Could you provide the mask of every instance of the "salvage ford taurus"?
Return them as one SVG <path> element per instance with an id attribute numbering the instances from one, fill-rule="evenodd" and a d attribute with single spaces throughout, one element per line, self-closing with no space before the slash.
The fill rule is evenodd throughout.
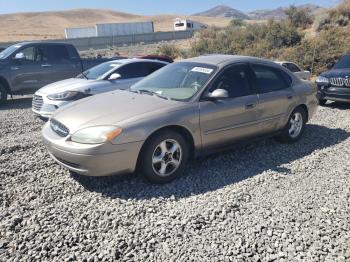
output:
<path id="1" fill-rule="evenodd" d="M 286 69 L 270 61 L 248 57 L 221 55 L 212 55 L 189 59 L 166 66 L 132 86 L 129 90 L 119 90 L 83 99 L 59 110 L 44 127 L 42 132 L 45 143 L 53 159 L 63 166 L 78 174 L 93 176 L 102 176 L 139 170 L 150 182 L 163 183 L 168 182 L 182 174 L 189 158 L 210 152 L 236 142 L 260 136 L 275 134 L 280 141 L 290 143 L 297 142 L 303 133 L 305 124 L 314 114 L 318 104 L 315 89 L 309 84 L 300 80 Z"/>

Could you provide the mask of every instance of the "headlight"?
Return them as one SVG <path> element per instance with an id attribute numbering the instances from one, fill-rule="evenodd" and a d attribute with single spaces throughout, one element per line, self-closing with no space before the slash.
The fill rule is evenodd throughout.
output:
<path id="1" fill-rule="evenodd" d="M 75 91 L 67 91 L 63 92 L 54 94 L 48 95 L 48 98 L 51 100 L 72 100 L 77 97 L 83 95 L 83 93 Z"/>
<path id="2" fill-rule="evenodd" d="M 316 79 L 316 83 L 327 84 L 329 83 L 329 79 L 325 77 L 321 76 L 320 76 Z"/>
<path id="3" fill-rule="evenodd" d="M 112 126 L 98 126 L 94 127 L 90 127 L 79 130 L 72 135 L 71 140 L 74 142 L 85 144 L 98 144 L 103 143 L 109 141 L 111 142 L 118 136 L 122 133 L 122 129 L 118 127 Z"/>

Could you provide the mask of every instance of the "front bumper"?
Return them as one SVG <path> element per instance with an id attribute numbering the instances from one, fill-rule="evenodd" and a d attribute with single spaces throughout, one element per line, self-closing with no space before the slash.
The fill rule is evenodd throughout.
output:
<path id="1" fill-rule="evenodd" d="M 325 86 L 318 86 L 318 95 L 319 99 L 324 99 L 334 101 L 346 102 L 350 102 L 350 87 L 335 87 L 329 86 L 331 87 Z"/>
<path id="2" fill-rule="evenodd" d="M 49 123 L 46 123 L 42 131 L 43 140 L 51 156 L 57 163 L 66 168 L 81 175 L 94 176 L 103 176 L 134 172 L 136 168 L 139 153 L 143 144 L 143 141 L 117 145 L 114 145 L 110 143 L 95 145 L 88 145 L 75 143 L 59 136 L 52 130 Z"/>
<path id="3" fill-rule="evenodd" d="M 68 104 L 73 101 L 56 101 L 48 99 L 46 94 L 40 93 L 41 92 L 36 92 L 33 97 L 32 106 L 32 110 L 35 114 L 40 116 L 44 118 L 50 118 L 55 111 L 60 108 Z"/>

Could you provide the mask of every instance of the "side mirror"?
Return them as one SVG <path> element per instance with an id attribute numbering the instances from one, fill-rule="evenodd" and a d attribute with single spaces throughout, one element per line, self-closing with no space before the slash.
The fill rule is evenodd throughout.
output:
<path id="1" fill-rule="evenodd" d="M 121 76 L 121 75 L 117 73 L 113 73 L 113 75 L 112 73 L 108 79 L 109 80 L 116 80 L 122 77 Z"/>
<path id="2" fill-rule="evenodd" d="M 224 99 L 229 97 L 228 91 L 224 89 L 217 89 L 207 95 L 207 98 L 214 100 L 219 99 Z"/>
<path id="3" fill-rule="evenodd" d="M 24 53 L 20 52 L 16 54 L 14 58 L 16 60 L 21 60 L 25 59 L 25 57 Z"/>

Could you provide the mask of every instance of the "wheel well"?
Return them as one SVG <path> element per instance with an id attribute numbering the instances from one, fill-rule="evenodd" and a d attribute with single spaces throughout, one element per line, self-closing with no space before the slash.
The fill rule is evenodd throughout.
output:
<path id="1" fill-rule="evenodd" d="M 8 93 L 9 94 L 11 94 L 12 93 L 9 85 L 6 79 L 2 77 L 0 77 L 0 85 L 3 85 L 6 89 Z"/>
<path id="2" fill-rule="evenodd" d="M 147 138 L 142 146 L 141 150 L 140 150 L 138 158 L 137 165 L 139 165 L 140 157 L 148 141 L 153 137 L 157 135 L 157 134 L 166 130 L 169 130 L 174 131 L 178 133 L 184 137 L 187 141 L 189 141 L 190 146 L 189 150 L 189 154 L 190 158 L 194 156 L 194 149 L 195 151 L 194 140 L 192 134 L 185 128 L 181 126 L 176 125 L 172 125 L 170 126 L 166 126 L 159 129 L 155 131 Z"/>
<path id="3" fill-rule="evenodd" d="M 302 104 L 297 107 L 298 108 L 299 107 L 303 109 L 305 111 L 306 115 L 306 122 L 308 122 L 309 118 L 309 114 L 307 106 L 304 104 Z"/>

